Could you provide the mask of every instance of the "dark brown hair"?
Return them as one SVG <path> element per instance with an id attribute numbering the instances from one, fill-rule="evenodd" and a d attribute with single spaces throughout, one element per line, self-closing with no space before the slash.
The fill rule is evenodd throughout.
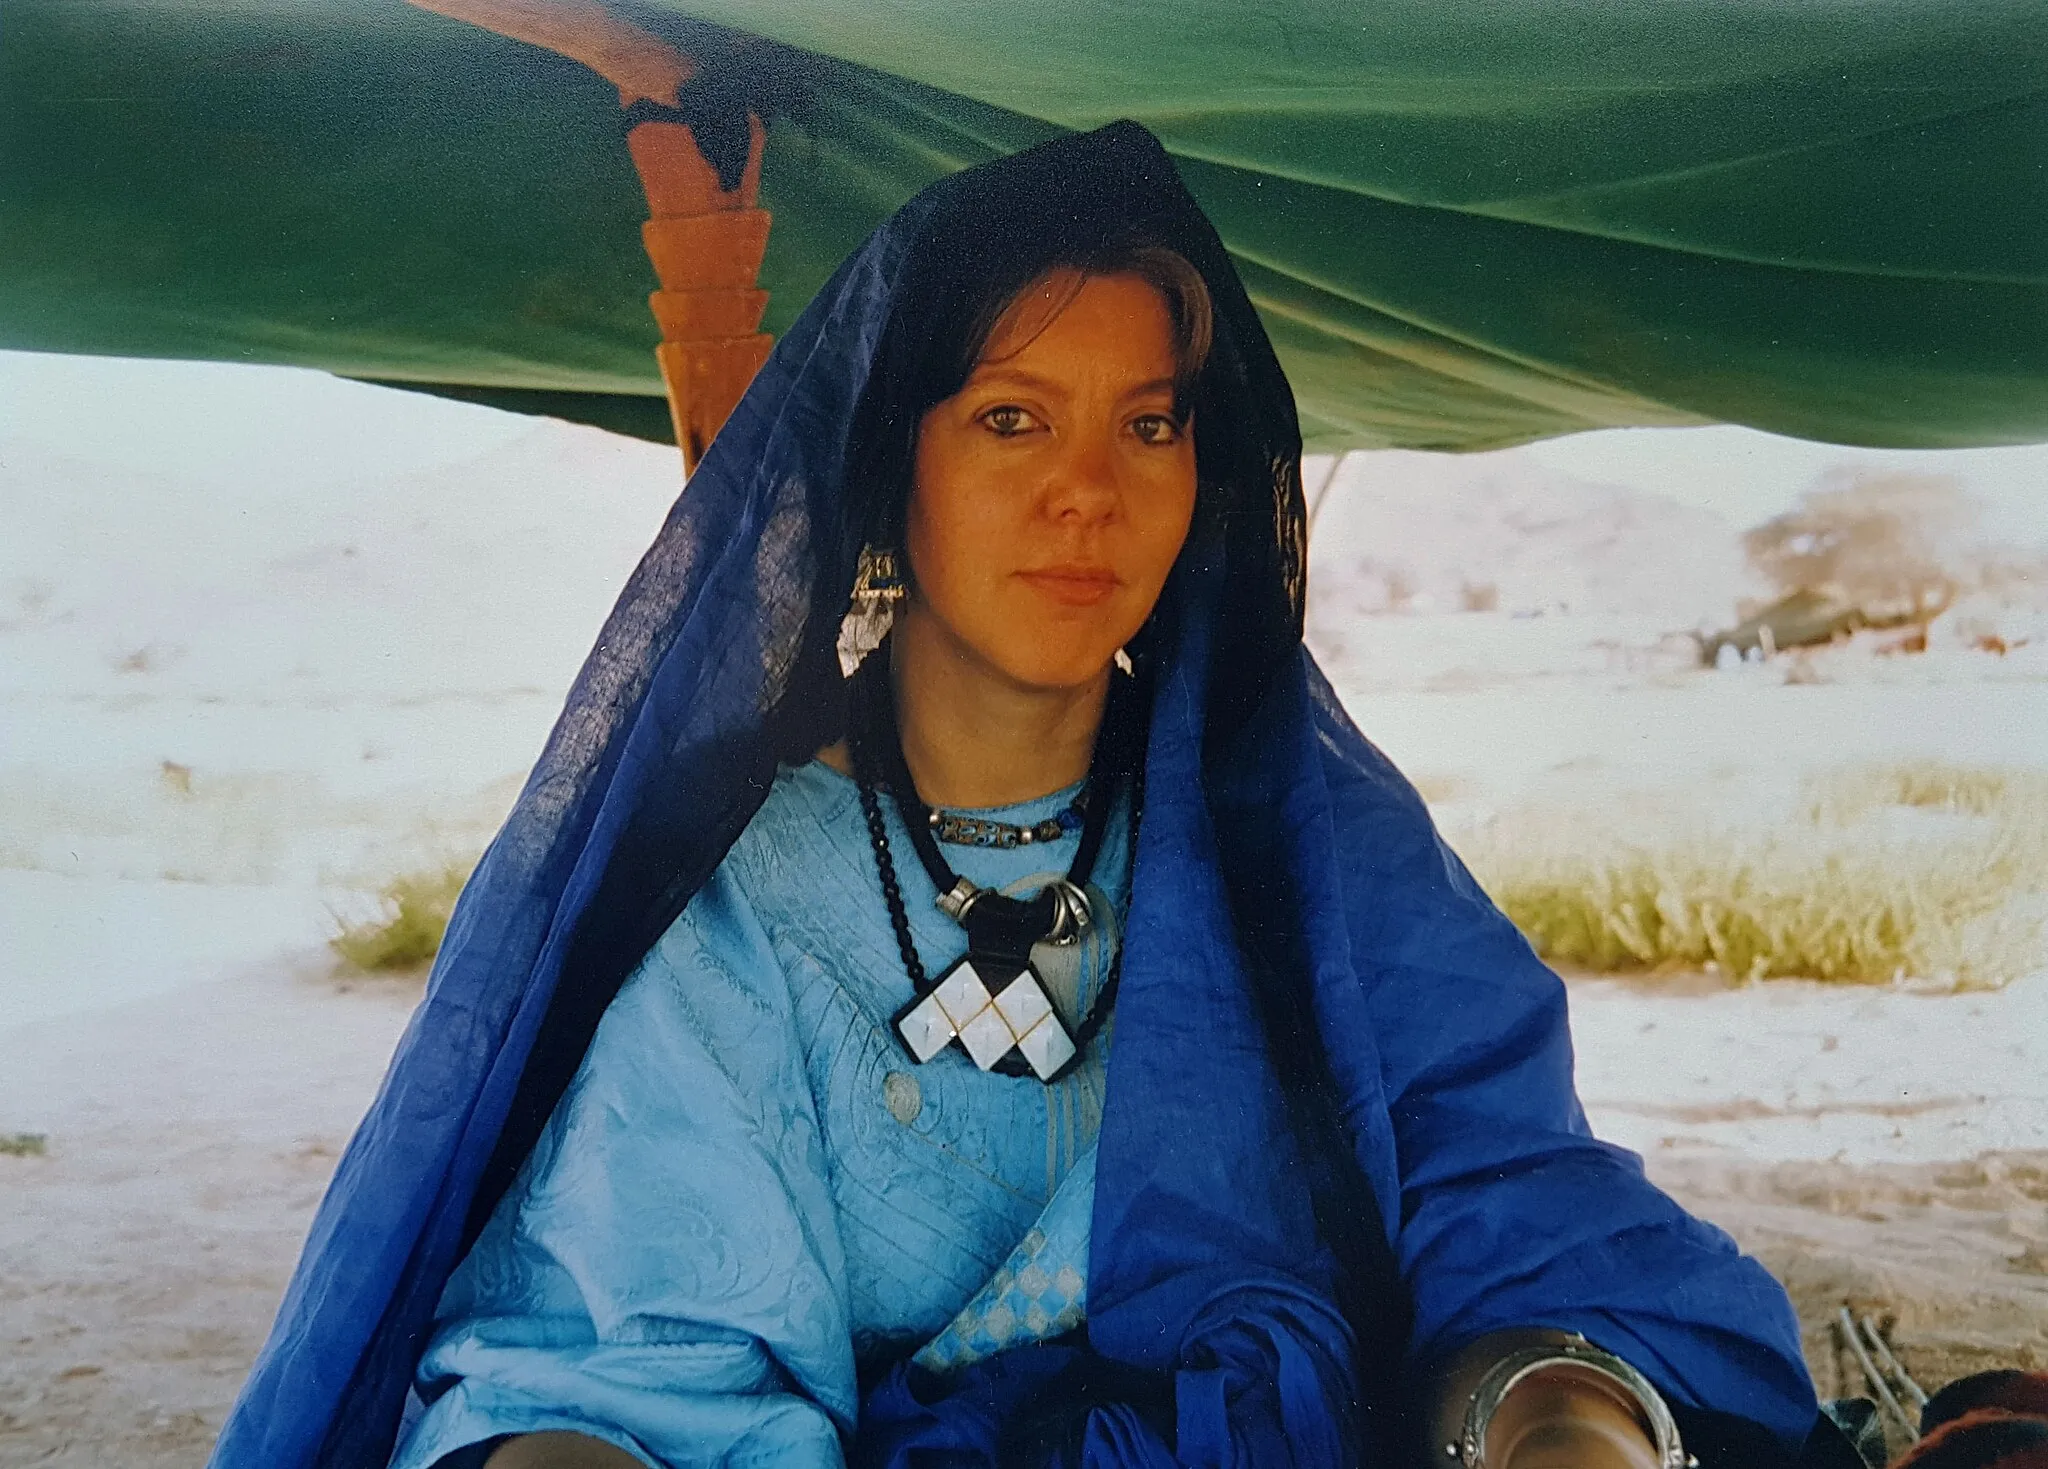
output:
<path id="1" fill-rule="evenodd" d="M 1008 313 L 1042 282 L 1061 273 L 1071 273 L 1071 288 L 1045 315 L 1032 336 L 1015 344 L 1010 353 L 1022 350 L 1059 315 L 1091 278 L 1124 275 L 1140 278 L 1155 289 L 1168 310 L 1175 371 L 1176 413 L 1188 413 L 1191 395 L 1214 339 L 1213 309 L 1206 281 L 1181 253 L 1157 244 L 1117 242 L 1081 261 L 1058 261 L 1003 299 L 989 298 L 975 315 L 962 342 L 962 360 L 955 363 L 958 380 L 952 391 L 957 393 L 986 354 L 989 340 Z"/>

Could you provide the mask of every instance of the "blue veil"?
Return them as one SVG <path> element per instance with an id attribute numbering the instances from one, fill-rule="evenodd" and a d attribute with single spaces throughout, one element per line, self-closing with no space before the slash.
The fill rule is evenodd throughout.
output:
<path id="1" fill-rule="evenodd" d="M 322 1204 L 273 1330 L 215 1448 L 218 1469 L 354 1469 L 386 1462 L 441 1286 L 525 1157 L 623 979 L 717 865 L 764 798 L 778 760 L 802 758 L 837 735 L 843 710 L 835 644 L 870 512 L 848 446 L 856 417 L 905 433 L 899 386 L 915 372 L 929 306 L 987 270 L 1021 270 L 1053 244 L 1139 231 L 1184 253 L 1214 296 L 1217 340 L 1196 401 L 1202 508 L 1146 642 L 1154 695 L 1147 787 L 1098 1159 L 1085 1337 L 1009 1352 L 943 1379 L 902 1365 L 871 1386 L 851 1458 L 876 1465 L 1083 1462 L 1096 1465 L 1393 1463 L 1400 1406 L 1415 1375 L 1478 1334 L 1520 1324 L 1574 1329 L 1638 1364 L 1680 1408 L 1726 1424 L 1750 1466 L 1803 1441 L 1816 1413 L 1787 1299 L 1766 1273 L 1644 1181 L 1638 1159 L 1592 1139 L 1574 1094 L 1563 990 L 1438 839 L 1414 791 L 1350 723 L 1300 643 L 1305 539 L 1293 398 L 1225 251 L 1149 133 L 1121 123 L 955 175 L 921 194 L 845 263 L 783 339 L 688 484 L 610 617 L 515 808 L 461 896 L 424 998 Z"/>

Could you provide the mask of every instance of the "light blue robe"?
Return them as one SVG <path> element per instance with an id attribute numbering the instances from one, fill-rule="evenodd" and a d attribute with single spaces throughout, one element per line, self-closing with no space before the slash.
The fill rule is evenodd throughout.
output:
<path id="1" fill-rule="evenodd" d="M 912 993 L 887 916 L 854 783 L 817 762 L 787 770 L 728 857 L 622 988 L 532 1157 L 445 1290 L 417 1382 L 428 1406 L 408 1426 L 392 1464 L 424 1469 L 456 1450 L 506 1435 L 564 1428 L 602 1438 L 653 1464 L 837 1465 L 858 1409 L 857 1363 L 924 1348 L 928 1365 L 954 1365 L 1009 1344 L 1060 1335 L 1081 1320 L 1108 1029 L 1073 1073 L 1054 1086 L 982 1072 L 956 1047 L 920 1067 L 896 1043 L 889 1021 Z M 1035 960 L 1071 1027 L 1104 983 L 1127 874 L 1126 813 L 1117 812 L 1095 870 L 1092 934 L 1075 947 L 1040 946 Z M 941 913 L 891 802 L 883 801 L 895 863 L 922 960 L 934 976 L 964 948 L 964 933 Z M 956 872 L 1026 894 L 1069 866 L 1078 838 L 1012 849 L 944 847 Z M 1071 791 L 984 814 L 1023 824 L 1052 816 L 1073 798 Z"/>

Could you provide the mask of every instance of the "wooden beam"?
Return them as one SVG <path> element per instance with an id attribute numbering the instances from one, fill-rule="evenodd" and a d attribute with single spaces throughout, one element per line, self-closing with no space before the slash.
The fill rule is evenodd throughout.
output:
<path id="1" fill-rule="evenodd" d="M 674 106 L 679 87 L 697 73 L 694 60 L 654 35 L 606 10 L 597 0 L 410 0 L 416 7 L 463 21 L 503 36 L 540 47 L 586 65 L 619 88 L 622 108 L 643 99 Z"/>
<path id="2" fill-rule="evenodd" d="M 663 338 L 657 353 L 687 471 L 692 471 L 768 356 L 773 339 L 757 330 L 769 296 L 757 284 L 771 221 L 768 213 L 756 207 L 765 131 L 758 118 L 749 116 L 749 157 L 739 186 L 726 192 L 685 124 L 662 121 L 643 121 L 628 134 L 628 144 L 648 197 L 651 217 L 643 227 L 643 241 L 661 286 L 649 299 Z"/>
<path id="3" fill-rule="evenodd" d="M 773 339 L 758 330 L 768 297 L 757 285 L 771 219 L 757 204 L 765 131 L 758 117 L 749 115 L 749 155 L 739 185 L 726 191 L 688 126 L 679 121 L 644 120 L 628 132 L 627 145 L 649 202 L 650 219 L 643 227 L 643 241 L 661 286 L 649 299 L 662 338 L 656 351 L 686 472 L 692 471 L 768 355 Z M 411 4 L 580 61 L 618 87 L 622 108 L 646 100 L 670 108 L 699 67 L 687 54 L 591 0 L 410 0 Z"/>

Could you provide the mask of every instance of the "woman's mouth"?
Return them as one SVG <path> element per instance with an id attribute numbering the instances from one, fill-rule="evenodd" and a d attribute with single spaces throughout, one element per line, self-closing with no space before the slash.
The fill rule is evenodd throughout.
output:
<path id="1" fill-rule="evenodd" d="M 1070 606 L 1091 606 L 1109 598 L 1121 584 L 1121 579 L 1110 568 L 1080 564 L 1061 564 L 1022 571 L 1016 574 L 1025 582 L 1055 602 Z"/>

